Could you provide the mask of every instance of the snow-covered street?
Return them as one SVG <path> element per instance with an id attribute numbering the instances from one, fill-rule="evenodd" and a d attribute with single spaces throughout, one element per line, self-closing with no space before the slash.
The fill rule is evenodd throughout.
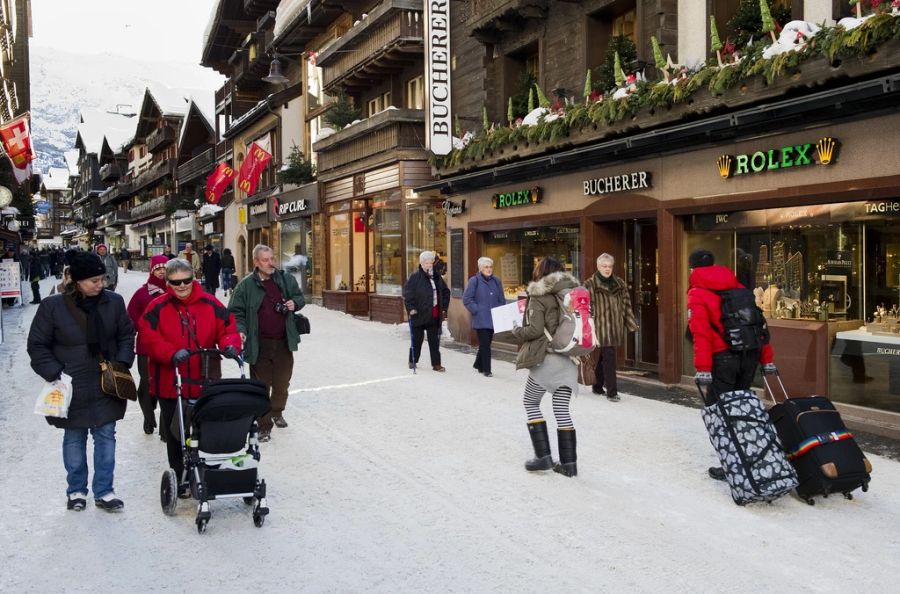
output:
<path id="1" fill-rule="evenodd" d="M 473 356 L 442 348 L 444 374 L 431 371 L 426 349 L 417 375 L 407 369 L 408 328 L 374 323 L 311 305 L 304 310 L 313 326 L 297 354 L 285 429 L 274 429 L 272 441 L 262 445 L 262 475 L 268 483 L 271 513 L 262 529 L 253 526 L 249 509 L 240 500 L 212 501 L 213 516 L 206 534 L 197 534 L 191 500 L 180 500 L 176 517 L 166 517 L 159 508 L 159 478 L 167 464 L 163 443 L 141 431 L 141 414 L 134 403 L 118 429 L 116 492 L 125 502 L 125 512 L 114 516 L 91 506 L 80 513 L 65 510 L 65 477 L 61 453 L 62 433 L 31 412 L 41 380 L 31 371 L 24 343 L 36 306 L 4 311 L 6 342 L 1 346 L 0 435 L 2 446 L 2 491 L 8 499 L 0 534 L 0 592 L 234 592 L 244 590 L 266 592 L 886 592 L 897 579 L 900 554 L 900 463 L 870 454 L 874 468 L 871 489 L 850 501 L 834 496 L 811 507 L 790 495 L 770 505 L 735 506 L 725 485 L 705 476 L 715 457 L 697 410 L 627 395 L 617 405 L 583 391 L 573 402 L 573 417 L 578 433 L 578 478 L 526 473 L 522 464 L 532 454 L 521 399 L 526 373 L 496 361 L 491 379 L 472 371 Z M 147 275 L 120 272 L 120 291 L 127 299 Z M 555 435 L 548 398 L 543 408 Z M 237 375 L 237 367 L 230 362 L 226 374 Z"/>

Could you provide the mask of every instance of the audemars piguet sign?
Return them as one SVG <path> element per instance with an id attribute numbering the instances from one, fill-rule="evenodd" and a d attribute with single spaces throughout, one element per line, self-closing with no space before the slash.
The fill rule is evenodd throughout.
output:
<path id="1" fill-rule="evenodd" d="M 427 28 L 425 37 L 426 55 L 426 91 L 429 104 L 427 111 L 427 136 L 428 148 L 436 155 L 447 155 L 452 149 L 451 91 L 450 74 L 450 0 L 425 0 L 424 7 Z"/>

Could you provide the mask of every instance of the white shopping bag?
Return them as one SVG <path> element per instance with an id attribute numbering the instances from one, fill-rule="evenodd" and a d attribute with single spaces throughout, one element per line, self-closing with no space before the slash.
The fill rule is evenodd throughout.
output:
<path id="1" fill-rule="evenodd" d="M 53 382 L 46 382 L 42 388 L 36 400 L 34 412 L 39 415 L 58 418 L 67 418 L 68 411 L 72 396 L 72 378 L 63 372 L 60 379 Z"/>
<path id="2" fill-rule="evenodd" d="M 23 305 L 29 303 L 33 300 L 33 295 L 30 282 L 22 280 L 20 284 L 20 303 Z"/>

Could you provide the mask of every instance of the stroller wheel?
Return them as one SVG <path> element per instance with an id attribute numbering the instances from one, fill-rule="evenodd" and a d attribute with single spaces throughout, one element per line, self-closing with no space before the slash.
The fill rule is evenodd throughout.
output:
<path id="1" fill-rule="evenodd" d="M 208 519 L 198 519 L 196 523 L 197 523 L 197 530 L 199 534 L 205 533 L 207 527 L 208 521 Z"/>
<path id="2" fill-rule="evenodd" d="M 244 497 L 242 498 L 243 502 L 247 505 L 252 505 L 254 502 L 254 497 Z"/>
<path id="3" fill-rule="evenodd" d="M 177 503 L 177 479 L 175 471 L 171 469 L 167 469 L 162 476 L 160 490 L 160 498 L 162 510 L 165 514 L 170 516 L 175 514 Z"/>
<path id="4" fill-rule="evenodd" d="M 265 517 L 266 516 L 256 513 L 254 513 L 253 518 L 254 525 L 258 528 L 262 527 L 264 525 Z"/>

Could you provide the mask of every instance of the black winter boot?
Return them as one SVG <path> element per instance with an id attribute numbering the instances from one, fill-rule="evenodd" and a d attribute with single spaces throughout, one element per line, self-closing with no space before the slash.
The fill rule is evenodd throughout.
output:
<path id="1" fill-rule="evenodd" d="M 573 477 L 577 475 L 577 466 L 576 462 L 577 458 L 576 449 L 576 432 L 573 428 L 572 429 L 558 430 L 559 458 L 560 462 L 553 467 L 554 471 L 568 477 Z"/>
<path id="2" fill-rule="evenodd" d="M 529 422 L 527 426 L 533 445 L 536 458 L 526 461 L 525 466 L 526 470 L 531 471 L 539 471 L 550 470 L 553 466 L 546 421 L 541 421 L 535 422 Z"/>

